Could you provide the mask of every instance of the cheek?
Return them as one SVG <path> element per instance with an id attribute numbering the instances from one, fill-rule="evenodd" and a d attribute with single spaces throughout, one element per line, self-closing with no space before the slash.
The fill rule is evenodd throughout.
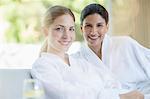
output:
<path id="1" fill-rule="evenodd" d="M 84 32 L 83 35 L 84 40 L 87 41 L 88 41 L 88 34 Z"/>
<path id="2" fill-rule="evenodd" d="M 81 32 L 84 38 L 87 38 L 88 32 L 89 31 L 86 31 L 85 27 L 82 27 L 81 30 Z"/>
<path id="3" fill-rule="evenodd" d="M 75 34 L 72 36 L 73 40 L 74 41 L 76 37 Z"/>
<path id="4" fill-rule="evenodd" d="M 87 37 L 88 33 L 89 35 L 88 31 L 84 30 L 83 29 L 82 33 L 84 37 Z"/>
<path id="5" fill-rule="evenodd" d="M 75 33 L 71 33 L 71 35 L 70 36 L 72 41 L 74 41 L 76 37 L 76 34 Z"/>
<path id="6" fill-rule="evenodd" d="M 50 42 L 54 42 L 59 39 L 59 37 L 56 33 L 52 33 L 48 35 L 48 38 Z"/>
<path id="7" fill-rule="evenodd" d="M 87 35 L 91 33 L 91 29 L 84 29 L 84 35 Z"/>
<path id="8" fill-rule="evenodd" d="M 106 26 L 103 31 L 104 31 L 103 34 L 105 34 L 108 30 L 108 28 Z"/>
<path id="9" fill-rule="evenodd" d="M 103 35 L 106 34 L 107 30 L 106 29 L 103 29 L 99 30 L 98 34 L 99 32 L 99 35 Z"/>
<path id="10" fill-rule="evenodd" d="M 62 34 L 61 36 L 61 33 L 56 32 L 52 32 L 51 35 L 51 37 L 57 40 L 57 39 L 61 38 Z"/>

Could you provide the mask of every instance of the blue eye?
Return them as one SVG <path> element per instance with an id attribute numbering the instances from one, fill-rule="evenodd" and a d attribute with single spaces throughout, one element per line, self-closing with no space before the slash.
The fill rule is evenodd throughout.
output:
<path id="1" fill-rule="evenodd" d="M 59 27 L 54 29 L 59 32 L 64 32 L 64 28 L 63 27 Z"/>

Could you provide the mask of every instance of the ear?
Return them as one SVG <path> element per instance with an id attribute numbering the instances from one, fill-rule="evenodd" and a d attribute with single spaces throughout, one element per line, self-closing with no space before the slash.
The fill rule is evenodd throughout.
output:
<path id="1" fill-rule="evenodd" d="M 48 36 L 48 32 L 49 32 L 48 28 L 44 27 L 42 27 L 42 31 L 46 37 Z"/>
<path id="2" fill-rule="evenodd" d="M 83 32 L 83 26 L 81 24 L 80 28 L 82 34 Z"/>
<path id="3" fill-rule="evenodd" d="M 107 24 L 107 31 L 109 28 L 109 24 Z"/>
<path id="4" fill-rule="evenodd" d="M 109 26 L 109 24 L 107 24 L 106 27 L 106 32 L 108 32 Z"/>

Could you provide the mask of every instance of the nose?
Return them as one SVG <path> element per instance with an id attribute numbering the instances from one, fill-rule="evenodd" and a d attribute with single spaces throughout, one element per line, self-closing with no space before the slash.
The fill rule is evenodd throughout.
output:
<path id="1" fill-rule="evenodd" d="M 91 33 L 89 34 L 94 35 L 96 35 L 97 31 L 97 28 L 95 27 L 93 27 Z"/>
<path id="2" fill-rule="evenodd" d="M 63 39 L 67 39 L 70 35 L 69 36 L 69 32 L 70 31 L 66 30 L 63 32 L 62 38 L 63 36 Z"/>

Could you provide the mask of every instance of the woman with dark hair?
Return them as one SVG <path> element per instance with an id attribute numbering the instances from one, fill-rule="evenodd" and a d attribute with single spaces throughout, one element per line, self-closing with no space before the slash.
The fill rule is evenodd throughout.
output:
<path id="1" fill-rule="evenodd" d="M 69 55 L 66 53 L 68 49 L 74 40 L 75 38 L 75 19 L 73 14 L 70 9 L 67 8 L 62 6 L 53 6 L 47 10 L 43 19 L 43 24 L 42 28 L 44 33 L 46 36 L 47 44 L 44 48 L 40 56 L 34 63 L 31 71 L 33 78 L 38 79 L 43 84 L 45 91 L 46 95 L 46 99 L 119 99 L 120 90 L 121 90 L 118 82 L 113 79 L 110 75 L 103 70 L 98 69 L 93 67 L 90 63 L 83 58 L 80 57 L 75 54 L 76 55 Z"/>
<path id="2" fill-rule="evenodd" d="M 81 48 L 81 51 L 71 55 L 65 54 L 74 39 L 74 18 L 72 14 L 68 13 L 68 11 L 60 9 L 68 9 L 60 6 L 53 7 L 48 11 L 44 20 L 44 33 L 46 33 L 47 37 L 46 41 L 42 48 L 41 52 L 41 56 L 37 59 L 33 66 L 32 71 L 32 75 L 36 78 L 40 80 L 43 84 L 47 94 L 48 99 L 50 98 L 57 99 L 144 99 L 144 96 L 138 91 L 133 91 L 129 92 L 129 90 L 125 90 L 121 88 L 119 83 L 112 77 L 110 72 L 108 69 L 97 56 L 93 56 L 93 55 L 96 48 L 98 52 L 101 47 L 100 45 L 103 43 L 104 36 L 107 31 L 108 27 L 108 13 L 104 12 L 100 12 L 105 8 L 100 9 L 98 8 L 102 6 L 98 4 L 91 4 L 86 12 L 86 16 L 82 15 L 81 20 L 81 27 L 84 37 L 87 42 L 87 44 Z M 94 8 L 99 13 L 105 16 L 98 15 L 100 14 L 95 13 Z M 102 57 L 102 54 L 98 54 L 99 57 Z M 107 21 L 104 20 L 106 16 Z"/>
<path id="3" fill-rule="evenodd" d="M 88 5 L 82 10 L 80 19 L 81 21 L 81 30 L 84 37 L 85 42 L 86 42 L 84 46 L 83 45 L 79 53 L 81 57 L 83 57 L 88 61 L 94 65 L 92 66 L 96 66 L 100 68 L 108 68 L 121 83 L 123 88 L 129 89 L 138 90 L 145 95 L 145 99 L 149 99 L 150 89 L 150 50 L 142 46 L 134 40 L 132 38 L 125 36 L 116 37 L 112 37 L 106 34 L 108 30 L 109 25 L 108 23 L 109 19 L 109 15 L 107 11 L 102 5 L 98 4 L 92 4 Z M 105 64 L 105 67 L 101 67 L 102 65 L 100 64 Z"/>

